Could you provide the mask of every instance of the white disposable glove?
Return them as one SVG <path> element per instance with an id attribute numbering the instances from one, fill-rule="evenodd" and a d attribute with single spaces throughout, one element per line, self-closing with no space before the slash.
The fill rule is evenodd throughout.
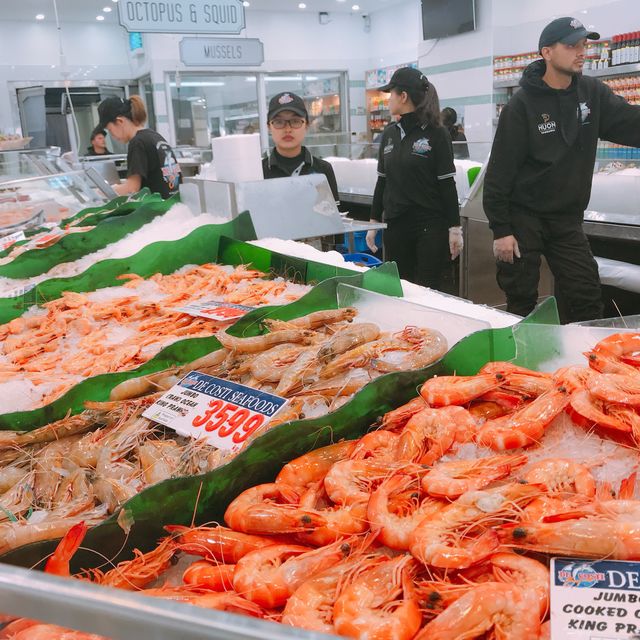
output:
<path id="1" fill-rule="evenodd" d="M 512 234 L 493 241 L 493 252 L 496 259 L 503 262 L 512 263 L 514 262 L 514 256 L 518 258 L 521 257 L 517 240 Z"/>
<path id="2" fill-rule="evenodd" d="M 369 230 L 366 234 L 366 239 L 365 237 L 366 244 L 372 253 L 377 253 L 378 249 L 375 243 L 376 233 L 377 235 L 377 230 Z"/>
<path id="3" fill-rule="evenodd" d="M 462 228 L 459 226 L 449 228 L 449 246 L 451 255 L 451 259 L 454 260 L 461 254 L 464 244 Z"/>

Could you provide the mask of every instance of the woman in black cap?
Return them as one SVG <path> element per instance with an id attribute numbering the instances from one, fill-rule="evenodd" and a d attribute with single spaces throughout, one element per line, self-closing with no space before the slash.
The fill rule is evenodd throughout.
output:
<path id="1" fill-rule="evenodd" d="M 384 234 L 386 259 L 396 262 L 401 278 L 440 290 L 446 266 L 461 253 L 463 242 L 456 187 L 454 178 L 456 171 L 453 160 L 452 144 L 448 131 L 442 126 L 438 96 L 435 88 L 420 71 L 414 68 L 404 67 L 394 73 L 389 84 L 380 90 L 390 92 L 389 107 L 392 116 L 399 116 L 399 120 L 385 128 L 380 143 L 377 183 L 375 189 L 371 216 L 373 221 L 380 221 L 383 217 L 388 226 Z M 367 233 L 367 245 L 375 254 L 375 230 Z"/>
<path id="2" fill-rule="evenodd" d="M 170 146 L 162 136 L 154 131 L 144 127 L 147 117 L 144 101 L 138 96 L 134 95 L 128 101 L 118 97 L 111 97 L 102 101 L 98 108 L 100 120 L 99 128 L 107 129 L 112 137 L 123 143 L 128 143 L 127 160 L 127 178 L 125 182 L 114 186 L 114 190 L 121 195 L 136 192 L 147 186 L 153 193 L 158 193 L 165 199 L 177 193 L 182 176 L 179 165 Z"/>
<path id="3" fill-rule="evenodd" d="M 338 206 L 340 205 L 336 178 L 331 164 L 314 156 L 310 152 L 303 144 L 307 131 L 309 120 L 307 109 L 303 99 L 299 96 L 290 92 L 283 92 L 274 96 L 269 103 L 267 119 L 270 133 L 276 147 L 270 151 L 263 160 L 263 174 L 265 179 L 313 174 L 320 173 L 326 176 L 330 188 Z"/>

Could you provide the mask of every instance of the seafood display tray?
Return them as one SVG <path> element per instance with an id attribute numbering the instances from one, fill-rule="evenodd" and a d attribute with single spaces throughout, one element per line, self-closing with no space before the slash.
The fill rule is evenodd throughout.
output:
<path id="1" fill-rule="evenodd" d="M 328 640 L 337 636 L 311 632 L 274 623 L 164 600 L 159 600 L 114 589 L 67 579 L 21 568 L 0 564 L 0 601 L 4 607 L 18 615 L 30 618 L 45 618 L 53 623 L 69 628 L 83 629 L 117 640 L 201 640 L 205 638 L 213 640 Z"/>

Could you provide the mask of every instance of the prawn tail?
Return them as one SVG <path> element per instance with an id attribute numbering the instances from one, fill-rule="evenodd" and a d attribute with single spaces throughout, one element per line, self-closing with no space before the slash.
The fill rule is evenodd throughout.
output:
<path id="1" fill-rule="evenodd" d="M 89 527 L 82 521 L 72 526 L 61 540 L 54 552 L 47 561 L 44 569 L 46 573 L 63 576 L 70 576 L 69 562 L 78 549 L 85 537 Z"/>

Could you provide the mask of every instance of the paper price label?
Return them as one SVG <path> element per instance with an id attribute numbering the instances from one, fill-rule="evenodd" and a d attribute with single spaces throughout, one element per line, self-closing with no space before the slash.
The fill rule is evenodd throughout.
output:
<path id="1" fill-rule="evenodd" d="M 551 564 L 551 640 L 640 640 L 640 562 L 606 561 L 564 558 L 553 558 Z"/>
<path id="2" fill-rule="evenodd" d="M 180 311 L 195 317 L 202 317 L 222 322 L 232 322 L 247 314 L 253 307 L 222 302 L 212 301 L 202 301 L 175 308 L 176 311 Z"/>
<path id="3" fill-rule="evenodd" d="M 23 231 L 19 231 L 5 236 L 0 239 L 0 250 L 6 250 L 14 244 L 19 241 L 25 240 L 26 237 Z"/>
<path id="4" fill-rule="evenodd" d="M 238 450 L 250 436 L 267 424 L 287 403 L 286 399 L 272 394 L 256 390 L 246 386 L 193 371 L 186 376 L 144 412 L 143 416 L 173 429 L 178 433 L 198 439 L 204 439 L 209 443 L 223 450 Z"/>

